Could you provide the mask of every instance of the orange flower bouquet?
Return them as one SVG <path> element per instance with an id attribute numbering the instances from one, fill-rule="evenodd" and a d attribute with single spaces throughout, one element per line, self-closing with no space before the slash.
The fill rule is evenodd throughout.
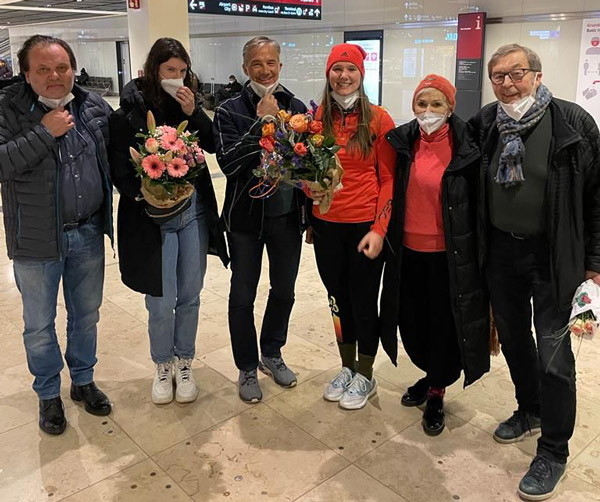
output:
<path id="1" fill-rule="evenodd" d="M 261 181 L 249 191 L 252 198 L 265 198 L 274 194 L 283 184 L 302 189 L 306 186 L 315 190 L 326 190 L 327 194 L 319 204 L 320 214 L 324 214 L 329 210 L 334 194 L 341 186 L 343 171 L 336 153 L 341 149 L 335 142 L 335 138 L 323 136 L 323 123 L 315 120 L 311 112 L 292 115 L 284 110 L 280 110 L 276 117 L 268 117 L 262 128 L 262 136 L 259 143 L 263 151 L 261 166 L 253 171 L 255 176 Z"/>

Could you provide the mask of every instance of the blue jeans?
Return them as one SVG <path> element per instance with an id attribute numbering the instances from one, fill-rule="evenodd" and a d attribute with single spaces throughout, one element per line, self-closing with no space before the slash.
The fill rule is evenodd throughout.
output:
<path id="1" fill-rule="evenodd" d="M 206 268 L 209 234 L 204 205 L 194 192 L 191 206 L 182 213 L 171 220 L 161 225 L 162 243 L 162 297 L 146 296 L 146 307 L 149 313 L 149 330 L 151 357 L 156 364 L 172 360 L 175 355 L 183 359 L 193 358 L 195 354 L 195 343 L 199 314 L 200 294 L 203 284 Z"/>
<path id="2" fill-rule="evenodd" d="M 85 385 L 93 382 L 93 370 L 96 360 L 97 323 L 99 319 L 99 310 L 102 300 L 104 276 L 104 240 L 101 216 L 95 216 L 91 222 L 74 229 L 62 232 L 63 259 L 54 261 L 15 260 L 13 265 L 16 283 L 22 297 L 24 325 L 24 341 L 29 369 L 35 378 L 33 388 L 41 399 L 50 399 L 60 395 L 60 373 L 64 365 L 60 347 L 57 340 L 55 324 L 58 288 L 62 276 L 64 298 L 67 311 L 67 342 L 65 355 L 72 382 L 76 385 Z"/>

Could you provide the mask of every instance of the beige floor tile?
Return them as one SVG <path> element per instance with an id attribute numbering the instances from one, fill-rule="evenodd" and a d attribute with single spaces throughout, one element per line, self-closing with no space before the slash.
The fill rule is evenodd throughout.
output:
<path id="1" fill-rule="evenodd" d="M 516 488 L 520 479 L 527 468 L 530 458 L 518 449 L 511 446 L 503 448 L 493 445 L 489 435 L 453 416 L 447 416 L 447 428 L 439 437 L 431 438 L 424 434 L 419 423 L 410 427 L 358 461 L 356 465 L 388 487 L 412 502 L 452 501 L 475 502 L 489 501 L 500 502 L 517 501 Z"/>
<path id="2" fill-rule="evenodd" d="M 156 464 L 151 460 L 146 460 L 106 479 L 65 499 L 64 502 L 164 502 L 188 502 L 192 501 L 174 481 Z"/>
<path id="3" fill-rule="evenodd" d="M 33 380 L 24 358 L 20 364 L 15 365 L 0 372 L 0 433 L 5 432 L 33 421 L 37 423 L 39 410 L 38 399 L 31 387 Z M 73 403 L 69 397 L 70 380 L 66 368 L 61 375 L 61 391 L 65 408 L 72 407 Z"/>
<path id="4" fill-rule="evenodd" d="M 289 325 L 289 332 L 306 340 L 337 355 L 338 351 L 330 309 L 326 304 L 326 296 L 323 299 L 323 306 L 312 312 L 301 316 L 294 316 Z"/>
<path id="5" fill-rule="evenodd" d="M 582 480 L 594 485 L 600 491 L 600 437 L 599 437 L 585 448 L 579 455 L 570 462 L 568 470 L 569 476 L 581 479 Z"/>
<path id="6" fill-rule="evenodd" d="M 352 465 L 345 469 L 305 495 L 299 498 L 296 502 L 406 502 L 406 500 L 389 489 L 356 467 Z"/>
<path id="7" fill-rule="evenodd" d="M 509 417 L 516 408 L 516 402 L 514 396 L 514 387 L 506 367 L 495 371 L 486 378 L 469 388 L 455 399 L 447 403 L 447 410 L 457 416 L 492 434 L 499 422 Z M 578 399 L 578 406 L 576 422 L 576 429 L 569 445 L 571 456 L 574 457 L 600 433 L 600 405 L 584 399 Z M 539 433 L 532 437 L 528 437 L 515 445 L 531 455 L 535 454 Z"/>
<path id="8" fill-rule="evenodd" d="M 230 347 L 230 339 L 228 323 L 228 305 L 227 300 L 221 298 L 208 304 L 202 304 L 200 310 L 196 342 L 196 357 L 204 355 L 223 347 Z"/>
<path id="9" fill-rule="evenodd" d="M 379 381 L 377 394 L 370 398 L 364 409 L 351 411 L 340 409 L 337 403 L 325 401 L 322 396 L 326 385 L 338 371 L 338 368 L 316 377 L 299 387 L 296 392 L 280 394 L 267 402 L 268 406 L 274 409 L 349 460 L 354 461 L 420 419 L 421 415 L 420 410 L 403 407 L 400 403 L 401 393 L 396 387 L 382 380 Z"/>
<path id="10" fill-rule="evenodd" d="M 560 484 L 555 495 L 550 501 L 553 502 L 596 502 L 600 501 L 600 492 L 597 485 L 593 486 L 573 476 L 569 473 L 563 479 Z"/>
<path id="11" fill-rule="evenodd" d="M 64 434 L 58 437 L 50 437 L 39 430 L 36 421 L 0 435 L 0 443 L 4 452 L 0 461 L 0 499 L 4 502 L 38 502 L 44 500 L 59 500 L 143 460 L 146 456 L 109 417 L 95 417 L 77 408 L 72 407 L 67 409 L 67 418 L 69 425 Z"/>
<path id="12" fill-rule="evenodd" d="M 22 363 L 26 360 L 25 352 L 22 335 L 23 331 L 21 326 L 14 323 L 0 313 L 0 371 Z"/>
<path id="13" fill-rule="evenodd" d="M 12 262 L 7 260 L 6 262 L 0 262 L 0 290 L 8 289 L 16 286 L 14 277 L 13 266 Z M 5 250 L 0 250 L 3 255 L 6 256 Z"/>
<path id="14" fill-rule="evenodd" d="M 299 337 L 290 335 L 282 351 L 282 355 L 287 364 L 297 376 L 299 385 L 338 364 L 340 358 Z M 230 345 L 199 357 L 201 361 L 225 376 L 228 380 L 237 385 L 239 372 L 235 366 Z M 273 380 L 259 371 L 258 373 L 260 386 L 263 392 L 263 400 L 267 400 L 276 395 L 295 392 L 300 389 L 285 389 L 275 384 Z"/>
<path id="15" fill-rule="evenodd" d="M 247 410 L 247 405 L 239 400 L 236 387 L 220 374 L 203 365 L 194 366 L 194 374 L 199 390 L 199 397 L 194 403 L 180 404 L 175 402 L 165 405 L 156 405 L 151 402 L 151 393 L 152 377 L 131 381 L 110 393 L 114 405 L 113 414 L 115 422 L 142 448 L 151 455 L 161 451 L 230 417 Z"/>
<path id="16" fill-rule="evenodd" d="M 596 401 L 600 395 L 600 383 L 598 362 L 600 361 L 600 336 L 590 340 L 581 340 L 578 342 L 573 339 L 573 350 L 576 356 L 577 382 L 577 386 L 578 396 L 584 398 Z"/>
<path id="17" fill-rule="evenodd" d="M 265 500 L 293 500 L 338 472 L 348 465 L 346 461 L 282 416 L 263 405 L 259 405 L 209 430 L 197 435 L 169 450 L 155 457 L 156 462 L 196 501 L 222 500 L 246 502 Z"/>

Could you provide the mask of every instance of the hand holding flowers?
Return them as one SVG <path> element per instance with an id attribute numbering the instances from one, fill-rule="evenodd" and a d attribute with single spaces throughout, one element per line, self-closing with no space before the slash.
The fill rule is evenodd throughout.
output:
<path id="1" fill-rule="evenodd" d="M 333 137 L 324 137 L 322 122 L 314 120 L 312 113 L 290 115 L 286 110 L 280 110 L 271 117 L 274 121 L 263 124 L 262 138 L 258 141 L 263 150 L 261 166 L 253 172 L 261 181 L 249 191 L 253 198 L 263 198 L 273 195 L 282 182 L 302 189 L 314 200 L 314 204 L 319 206 L 321 214 L 325 214 L 329 209 L 334 193 L 342 187 L 341 182 L 343 171 L 336 154 L 339 149 Z"/>
<path id="2" fill-rule="evenodd" d="M 191 182 L 205 166 L 205 156 L 198 143 L 195 135 L 186 130 L 188 121 L 182 122 L 177 129 L 165 125 L 157 127 L 153 114 L 149 110 L 147 118 L 148 134 L 139 133 L 135 136 L 143 140 L 138 146 L 138 150 L 130 147 L 130 155 L 138 176 L 141 178 L 141 192 L 148 204 L 157 210 L 148 211 L 149 216 L 157 219 L 167 216 L 173 216 L 175 207 L 183 207 L 195 190 Z"/>

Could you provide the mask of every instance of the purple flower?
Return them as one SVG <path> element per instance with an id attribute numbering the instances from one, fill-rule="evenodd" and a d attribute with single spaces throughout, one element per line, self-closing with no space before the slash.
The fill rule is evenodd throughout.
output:
<path id="1" fill-rule="evenodd" d="M 314 100 L 310 100 L 310 104 L 312 108 L 312 111 L 313 115 L 316 114 L 317 108 L 318 110 L 318 106 L 317 104 Z"/>
<path id="2" fill-rule="evenodd" d="M 276 138 L 278 139 L 282 139 L 286 137 L 285 133 L 283 131 L 279 130 L 278 130 L 275 135 Z"/>

